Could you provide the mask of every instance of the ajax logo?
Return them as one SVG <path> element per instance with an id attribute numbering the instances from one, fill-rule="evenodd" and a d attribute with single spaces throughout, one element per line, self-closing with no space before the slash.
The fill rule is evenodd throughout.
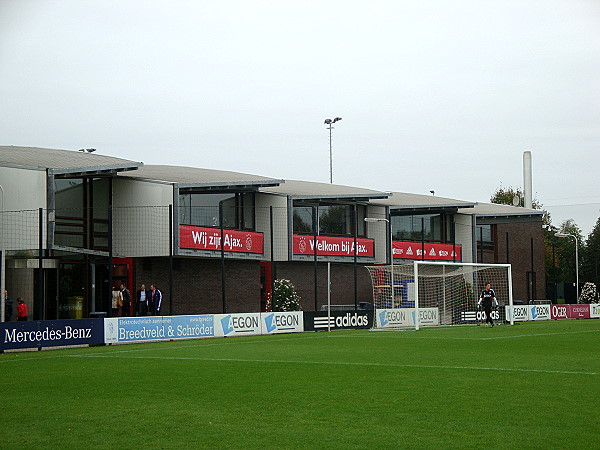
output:
<path id="1" fill-rule="evenodd" d="M 305 253 L 306 251 L 307 246 L 306 241 L 304 237 L 302 237 L 299 242 L 299 249 L 301 253 Z"/>
<path id="2" fill-rule="evenodd" d="M 252 244 L 253 244 L 251 235 L 248 234 L 246 237 L 246 248 L 248 251 L 252 250 Z"/>

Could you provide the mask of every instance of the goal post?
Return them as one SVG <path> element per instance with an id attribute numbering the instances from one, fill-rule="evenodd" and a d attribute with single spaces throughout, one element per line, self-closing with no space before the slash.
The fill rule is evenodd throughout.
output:
<path id="1" fill-rule="evenodd" d="M 496 294 L 499 306 L 491 312 L 495 322 L 507 322 L 513 324 L 512 314 L 506 315 L 506 305 L 511 312 L 513 307 L 511 264 L 457 263 L 443 262 L 415 261 L 408 264 L 380 265 L 366 267 L 370 274 L 373 287 L 373 305 L 375 312 L 374 328 L 413 327 L 418 330 L 421 326 L 471 324 L 475 324 L 484 321 L 484 312 L 477 307 L 477 301 L 486 284 L 490 283 Z"/>

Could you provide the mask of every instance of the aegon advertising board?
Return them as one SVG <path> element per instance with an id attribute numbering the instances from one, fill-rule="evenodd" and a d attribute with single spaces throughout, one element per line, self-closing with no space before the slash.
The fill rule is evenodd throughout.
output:
<path id="1" fill-rule="evenodd" d="M 378 328 L 401 327 L 415 327 L 416 308 L 399 308 L 397 309 L 377 309 L 375 315 L 376 321 L 376 325 Z M 439 313 L 438 308 L 419 308 L 419 324 L 423 326 L 430 325 L 439 325 Z"/>
<path id="2" fill-rule="evenodd" d="M 234 313 L 230 314 L 214 314 L 215 332 L 215 337 L 238 336 L 258 335 L 262 334 L 261 317 L 261 313 Z"/>
<path id="3" fill-rule="evenodd" d="M 261 316 L 262 334 L 275 334 L 296 332 L 300 332 L 304 331 L 304 327 L 303 312 L 299 311 L 294 311 L 290 312 L 278 312 L 262 313 Z"/>

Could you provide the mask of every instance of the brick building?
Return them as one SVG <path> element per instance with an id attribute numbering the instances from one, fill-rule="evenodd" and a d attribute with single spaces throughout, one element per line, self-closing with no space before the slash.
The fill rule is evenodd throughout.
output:
<path id="1" fill-rule="evenodd" d="M 111 311 L 111 290 L 122 283 L 134 294 L 141 284 L 154 284 L 164 293 L 162 314 L 186 314 L 263 311 L 273 278 L 288 278 L 295 284 L 305 310 L 320 309 L 330 299 L 332 304 L 355 305 L 372 300 L 372 288 L 365 265 L 389 264 L 393 247 L 394 264 L 409 263 L 416 258 L 454 262 L 512 263 L 515 300 L 544 298 L 543 248 L 540 211 L 414 194 L 386 192 L 331 184 L 276 179 L 248 174 L 188 167 L 156 166 L 85 152 L 23 147 L 0 147 L 0 184 L 2 196 L 0 219 L 1 286 L 8 289 L 13 298 L 24 297 L 33 319 L 78 318 Z"/>

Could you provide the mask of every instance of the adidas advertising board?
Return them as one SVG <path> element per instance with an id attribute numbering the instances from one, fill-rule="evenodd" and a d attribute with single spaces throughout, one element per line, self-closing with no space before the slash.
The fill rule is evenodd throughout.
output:
<path id="1" fill-rule="evenodd" d="M 477 322 L 484 323 L 486 318 L 485 311 L 481 310 L 476 310 L 472 311 L 462 311 L 460 314 L 460 321 L 464 323 Z M 504 309 L 492 309 L 491 315 L 494 322 L 502 322 L 506 320 L 506 315 Z"/>
<path id="2" fill-rule="evenodd" d="M 304 311 L 304 331 L 323 331 L 339 329 L 352 329 L 371 328 L 373 323 L 373 311 L 361 310 L 351 310 L 347 311 L 334 311 L 328 316 L 327 311 Z"/>
<path id="3" fill-rule="evenodd" d="M 416 308 L 399 308 L 397 309 L 377 309 L 375 314 L 376 324 L 377 328 L 400 327 L 415 327 Z M 419 308 L 419 324 L 424 326 L 429 325 L 439 325 L 439 313 L 438 308 Z"/>
<path id="4" fill-rule="evenodd" d="M 294 311 L 290 312 L 278 312 L 262 313 L 261 318 L 263 334 L 274 334 L 298 332 L 304 331 L 304 319 L 302 311 Z"/>
<path id="5" fill-rule="evenodd" d="M 104 334 L 103 319 L 77 319 L 73 320 L 34 321 L 14 322 L 5 322 L 0 324 L 0 351 L 12 349 L 39 348 L 58 346 L 89 345 L 99 345 L 104 343 Z"/>
<path id="6" fill-rule="evenodd" d="M 214 321 L 212 315 L 191 315 L 187 316 L 156 316 L 134 317 L 110 318 L 104 319 L 104 331 L 107 344 L 123 342 L 170 340 L 209 337 L 215 336 L 214 331 Z"/>

